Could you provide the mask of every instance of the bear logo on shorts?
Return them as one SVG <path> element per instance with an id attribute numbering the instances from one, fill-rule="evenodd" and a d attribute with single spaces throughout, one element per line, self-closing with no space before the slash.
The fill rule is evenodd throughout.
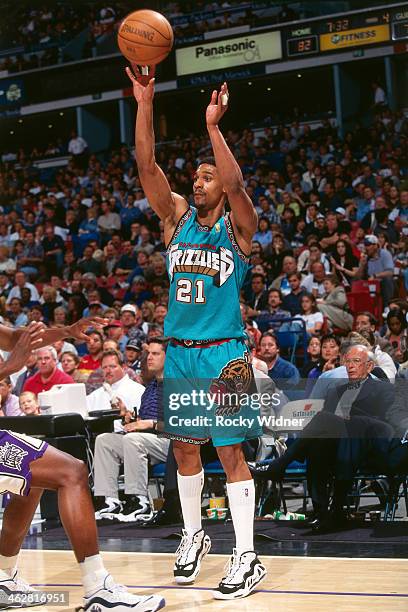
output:
<path id="1" fill-rule="evenodd" d="M 210 387 L 210 393 L 215 396 L 215 401 L 218 405 L 215 414 L 218 415 L 228 416 L 235 415 L 240 409 L 240 396 L 248 392 L 254 379 L 251 365 L 245 356 L 229 361 L 221 370 L 219 377 L 213 380 Z"/>

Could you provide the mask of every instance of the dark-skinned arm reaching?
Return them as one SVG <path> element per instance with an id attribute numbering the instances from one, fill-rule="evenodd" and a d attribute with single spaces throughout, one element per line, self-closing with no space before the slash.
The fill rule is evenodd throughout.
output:
<path id="1" fill-rule="evenodd" d="M 29 331 L 32 343 L 32 348 L 40 348 L 50 345 L 59 340 L 68 338 L 72 338 L 86 342 L 89 338 L 85 332 L 89 327 L 100 329 L 106 324 L 106 320 L 100 317 L 83 318 L 71 325 L 60 327 L 47 328 L 42 322 L 32 322 L 28 327 L 14 329 L 0 324 L 0 349 L 10 352 L 21 342 L 21 338 Z"/>
<path id="2" fill-rule="evenodd" d="M 251 253 L 252 239 L 257 227 L 257 215 L 251 200 L 246 192 L 241 170 L 217 125 L 227 110 L 228 102 L 228 89 L 225 82 L 218 93 L 215 89 L 212 93 L 211 100 L 206 111 L 206 123 L 213 150 L 218 173 L 232 210 L 231 220 L 239 246 L 247 254 Z"/>

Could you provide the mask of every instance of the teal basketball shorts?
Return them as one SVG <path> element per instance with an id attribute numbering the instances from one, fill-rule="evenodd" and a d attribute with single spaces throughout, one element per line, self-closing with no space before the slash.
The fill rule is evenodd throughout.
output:
<path id="1" fill-rule="evenodd" d="M 256 388 L 248 351 L 242 339 L 226 339 L 202 346 L 195 343 L 188 348 L 180 341 L 172 340 L 169 344 L 165 359 L 163 396 L 164 404 L 164 415 L 163 434 L 169 438 L 195 444 L 205 444 L 210 438 L 215 446 L 225 446 L 239 443 L 262 435 L 262 429 L 259 419 L 259 406 L 252 401 Z"/>

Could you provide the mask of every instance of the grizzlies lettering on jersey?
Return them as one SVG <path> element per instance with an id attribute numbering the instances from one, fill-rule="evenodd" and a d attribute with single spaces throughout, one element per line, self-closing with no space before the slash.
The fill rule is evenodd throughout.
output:
<path id="1" fill-rule="evenodd" d="M 218 250 L 208 251 L 197 249 L 190 249 L 182 250 L 184 243 L 178 243 L 171 246 L 168 253 L 169 261 L 168 272 L 169 270 L 170 281 L 172 281 L 175 272 L 185 272 L 201 274 L 212 276 L 214 285 L 218 287 L 222 286 L 228 279 L 234 271 L 234 262 L 233 255 L 231 251 L 221 246 Z M 216 249 L 211 245 L 204 245 L 208 249 Z"/>
<path id="2" fill-rule="evenodd" d="M 240 291 L 249 267 L 249 261 L 237 244 L 230 219 L 228 214 L 220 218 L 212 228 L 202 227 L 197 220 L 197 210 L 191 207 L 180 219 L 167 250 L 167 269 L 170 281 L 169 301 L 170 309 L 165 321 L 165 335 L 180 339 L 200 340 L 245 337 L 240 308 Z"/>

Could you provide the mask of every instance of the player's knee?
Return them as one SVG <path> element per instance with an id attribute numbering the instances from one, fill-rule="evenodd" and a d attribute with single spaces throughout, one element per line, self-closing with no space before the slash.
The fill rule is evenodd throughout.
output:
<path id="1" fill-rule="evenodd" d="M 61 485 L 68 486 L 72 487 L 80 485 L 84 485 L 88 486 L 88 470 L 84 462 L 78 459 L 71 457 L 69 461 L 66 465 L 64 470 Z"/>
<path id="2" fill-rule="evenodd" d="M 200 454 L 199 447 L 193 444 L 183 443 L 176 441 L 173 444 L 173 449 L 175 456 L 187 457 L 191 458 L 196 457 Z"/>
<path id="3" fill-rule="evenodd" d="M 192 444 L 180 443 L 176 441 L 173 446 L 173 450 L 175 457 L 177 463 L 179 467 L 184 465 L 196 465 L 201 464 L 200 453 L 200 447 Z"/>
<path id="4" fill-rule="evenodd" d="M 231 445 L 233 446 L 218 447 L 217 450 L 218 455 L 225 469 L 234 470 L 238 468 L 245 463 L 245 458 L 242 450 L 241 445 Z"/>

